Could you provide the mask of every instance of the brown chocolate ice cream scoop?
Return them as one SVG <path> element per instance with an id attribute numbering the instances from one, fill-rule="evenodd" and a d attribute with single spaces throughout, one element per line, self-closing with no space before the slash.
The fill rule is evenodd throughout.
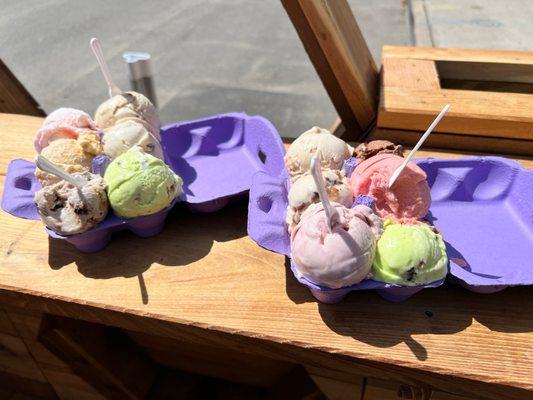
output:
<path id="1" fill-rule="evenodd" d="M 362 161 L 367 159 L 378 154 L 385 153 L 389 153 L 397 155 L 403 157 L 403 149 L 401 145 L 396 145 L 390 141 L 382 140 L 376 140 L 365 143 L 360 143 L 355 149 L 355 155 L 357 159 Z"/>

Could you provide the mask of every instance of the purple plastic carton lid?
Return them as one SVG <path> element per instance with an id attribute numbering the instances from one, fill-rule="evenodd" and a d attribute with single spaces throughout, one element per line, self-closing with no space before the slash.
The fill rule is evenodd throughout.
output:
<path id="1" fill-rule="evenodd" d="M 498 286 L 533 285 L 533 171 L 525 168 L 515 161 L 499 157 L 469 157 L 458 159 L 421 159 L 416 162 L 427 174 L 433 200 L 428 218 L 441 232 L 445 241 L 450 262 L 450 274 L 471 286 Z"/>
<path id="2" fill-rule="evenodd" d="M 442 232 L 450 262 L 450 274 L 464 282 L 467 287 L 488 286 L 533 285 L 533 269 L 530 264 L 533 257 L 533 171 L 526 169 L 513 160 L 497 157 L 468 157 L 459 159 L 417 159 L 417 163 L 427 174 L 433 201 L 427 218 Z M 269 176 L 265 171 L 255 174 L 250 193 L 248 233 L 261 246 L 285 255 L 290 256 L 290 242 L 285 223 L 288 187 L 287 177 L 282 173 L 280 177 Z M 373 289 L 382 289 L 395 286 L 368 280 L 349 288 L 350 290 Z M 304 279 L 295 274 L 300 282 L 313 289 L 328 290 Z M 441 285 L 438 281 L 423 287 L 432 287 Z"/>
<path id="3" fill-rule="evenodd" d="M 195 121 L 181 122 L 164 126 L 161 131 L 162 142 L 166 160 L 173 170 L 181 176 L 184 182 L 184 192 L 180 199 L 189 203 L 201 203 L 224 197 L 242 193 L 250 189 L 253 175 L 260 170 L 274 176 L 279 175 L 283 169 L 284 148 L 280 136 L 272 124 L 263 117 L 247 115 L 243 113 L 230 113 Z"/>
<path id="4" fill-rule="evenodd" d="M 35 164 L 31 162 L 21 159 L 17 159 L 10 162 L 8 168 L 4 187 L 4 191 L 2 201 L 2 209 L 11 214 L 23 218 L 37 220 L 40 218 L 34 203 L 34 195 L 36 191 L 40 190 L 41 186 L 35 175 Z"/>
<path id="5" fill-rule="evenodd" d="M 265 171 L 273 175 L 279 175 L 283 169 L 284 148 L 280 136 L 272 124 L 261 116 L 249 116 L 244 113 L 227 113 L 198 120 L 181 122 L 164 126 L 161 131 L 162 143 L 166 160 L 174 172 L 182 177 L 184 193 L 179 197 L 183 202 L 195 204 L 232 196 L 248 191 L 251 185 L 253 175 L 259 171 Z M 15 216 L 28 219 L 39 219 L 34 202 L 34 193 L 41 187 L 34 175 L 35 164 L 26 160 L 18 159 L 11 162 L 8 169 L 2 202 L 2 209 Z M 124 219 L 119 218 L 110 213 L 109 217 L 97 227 L 92 230 L 110 229 L 125 224 Z"/>

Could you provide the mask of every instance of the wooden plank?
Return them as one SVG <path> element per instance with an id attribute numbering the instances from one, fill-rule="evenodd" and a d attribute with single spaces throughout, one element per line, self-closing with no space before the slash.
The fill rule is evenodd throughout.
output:
<path id="1" fill-rule="evenodd" d="M 361 397 L 363 386 L 359 384 L 353 384 L 328 378 L 322 376 L 314 375 L 310 375 L 314 382 L 325 396 L 329 400 L 357 400 L 361 399 Z"/>
<path id="2" fill-rule="evenodd" d="M 8 334 L 14 336 L 18 336 L 18 332 L 17 331 L 14 327 L 6 312 L 4 310 L 0 309 L 0 333 L 3 333 Z"/>
<path id="3" fill-rule="evenodd" d="M 22 116 L 9 114 L 0 114 L 0 132 L 9 132 L 24 131 L 28 133 L 28 136 L 23 140 L 28 140 L 32 134 L 36 134 L 43 120 L 43 118 Z M 0 175 L 5 175 L 8 163 L 12 160 L 19 158 L 23 158 L 31 161 L 35 156 L 35 150 L 30 146 L 25 146 L 21 148 L 17 140 L 8 140 L 4 139 L 2 142 L 2 154 L 5 152 L 6 157 L 0 157 Z"/>
<path id="4" fill-rule="evenodd" d="M 401 399 L 426 400 L 478 400 L 483 397 L 467 397 L 436 391 L 431 391 L 427 389 L 405 385 L 396 382 L 383 380 L 384 379 L 369 378 L 371 379 L 367 379 L 363 395 L 360 400 L 397 400 Z"/>
<path id="5" fill-rule="evenodd" d="M 42 365 L 42 372 L 61 400 L 69 400 L 73 399 L 80 400 L 103 400 L 106 398 L 98 392 L 90 385 L 85 381 L 67 368 L 50 365 Z"/>
<path id="6" fill-rule="evenodd" d="M 17 374 L 13 374 L 2 371 L 0 371 L 0 387 L 32 396 L 36 396 L 38 399 L 51 400 L 57 400 L 58 398 L 55 392 L 49 383 L 44 381 L 36 380 L 21 376 Z"/>
<path id="7" fill-rule="evenodd" d="M 434 131 L 451 134 L 526 140 L 533 140 L 533 117 L 531 112 L 533 101 L 533 88 L 531 75 L 533 71 L 533 53 L 487 51 L 452 49 L 435 49 L 385 46 L 383 50 L 383 77 L 377 127 L 384 128 L 423 131 L 446 103 L 452 104 L 452 109 Z M 409 63 L 431 66 L 434 62 L 434 72 L 421 73 L 421 68 L 409 68 Z M 507 151 L 501 142 L 493 141 L 487 145 L 499 151 Z M 418 80 L 420 76 L 433 76 L 433 87 L 426 83 L 427 78 Z M 455 143 L 441 141 L 444 147 L 456 147 Z"/>
<path id="8" fill-rule="evenodd" d="M 280 379 L 294 369 L 295 364 L 279 360 L 246 354 L 237 349 L 227 348 L 204 343 L 171 339 L 164 337 L 129 331 L 128 334 L 135 343 L 142 347 L 143 351 L 158 363 L 166 366 L 193 373 L 222 379 L 253 386 L 267 388 L 272 386 Z"/>
<path id="9" fill-rule="evenodd" d="M 30 115 L 37 116 L 44 116 L 46 115 L 35 100 L 31 95 L 11 72 L 7 66 L 0 59 L 0 113 L 9 113 Z"/>
<path id="10" fill-rule="evenodd" d="M 436 391 L 431 393 L 431 396 L 429 400 L 478 400 L 474 397 L 467 397 L 441 392 Z"/>
<path id="11" fill-rule="evenodd" d="M 467 135 L 462 135 L 434 132 L 427 139 L 426 144 L 428 147 L 439 148 L 447 147 L 460 152 L 467 150 L 482 153 L 492 153 L 500 155 L 503 152 L 510 154 L 529 156 L 533 155 L 533 141 L 529 140 L 510 139 Z M 377 128 L 370 135 L 368 140 L 379 139 L 389 140 L 393 142 L 410 146 L 414 146 L 418 141 L 423 133 L 423 131 L 410 131 L 393 129 Z"/>
<path id="12" fill-rule="evenodd" d="M 33 358 L 37 363 L 41 370 L 45 367 L 52 366 L 56 367 L 60 367 L 68 371 L 70 371 L 66 363 L 56 356 L 41 343 L 36 340 L 28 339 L 23 339 L 24 342 L 29 352 Z"/>
<path id="13" fill-rule="evenodd" d="M 31 314 L 27 312 L 23 313 L 19 311 L 15 311 L 11 309 L 7 309 L 7 313 L 19 336 L 26 339 L 37 339 L 42 318 L 42 313 L 35 313 Z"/>
<path id="14" fill-rule="evenodd" d="M 352 382 L 352 375 L 384 377 L 411 385 L 430 384 L 432 387 L 487 399 L 500 399 L 504 394 L 507 399 L 527 399 L 531 396 L 529 391 L 491 383 L 489 387 L 484 383 L 458 377 L 455 371 L 452 377 L 441 374 L 434 375 L 424 370 L 408 369 L 392 364 L 373 363 L 340 354 L 332 355 L 322 351 L 318 351 L 308 348 L 303 353 L 301 345 L 285 343 L 279 345 L 270 340 L 261 340 L 240 335 L 224 333 L 216 330 L 197 328 L 192 326 L 168 324 L 163 321 L 150 318 L 135 318 L 134 314 L 127 315 L 106 309 L 96 309 L 85 303 L 82 308 L 71 302 L 51 301 L 42 297 L 29 299 L 24 295 L 24 302 L 30 306 L 39 306 L 63 315 L 74 315 L 79 318 L 89 318 L 96 321 L 101 320 L 129 329 L 145 331 L 180 339 L 203 343 L 207 341 L 222 347 L 239 348 L 243 353 L 260 355 L 280 359 L 292 360 L 336 371 L 335 378 L 343 380 L 342 376 L 349 376 L 348 382 Z M 446 309 L 469 311 L 460 305 L 467 302 L 476 310 L 484 309 L 486 302 L 482 305 L 478 303 L 479 296 L 452 288 L 442 288 L 432 292 L 432 297 L 427 293 L 422 293 L 410 300 L 411 306 L 405 310 L 398 310 L 410 314 L 409 326 L 419 324 L 414 318 L 416 308 L 427 310 L 428 304 L 432 304 L 432 311 L 441 315 L 446 315 Z M 498 312 L 491 308 L 498 321 L 507 326 L 521 326 L 518 331 L 527 330 L 522 321 L 516 325 L 520 318 L 516 314 L 507 320 L 502 316 L 517 307 L 510 297 L 495 299 L 495 303 L 504 306 L 505 313 Z M 346 322 L 346 315 L 340 318 L 357 331 L 363 328 L 356 323 L 361 318 L 367 318 L 365 329 L 384 331 L 386 326 L 367 326 L 383 320 L 357 316 Z M 372 298 L 372 293 L 360 293 L 364 298 L 359 297 L 357 302 L 367 303 L 379 315 L 386 315 L 390 303 L 385 302 L 369 303 L 368 297 Z M 443 333 L 449 329 L 450 321 L 461 321 L 461 316 L 456 315 L 451 319 L 445 316 L 446 328 L 437 325 L 431 328 Z M 461 338 L 456 335 L 447 336 L 447 343 L 456 348 L 460 347 Z M 442 155 L 437 152 L 422 152 L 421 156 Z M 484 339 L 473 336 L 471 331 L 468 336 L 482 344 Z M 357 314 L 354 307 L 348 307 L 348 315 Z M 526 298 L 517 298 L 517 304 L 523 304 L 527 302 Z M 529 376 L 527 371 L 520 369 L 522 378 Z M 520 335 L 514 338 L 520 348 Z M 424 363 L 426 370 L 429 364 L 427 359 Z M 299 319 L 296 324 L 305 325 Z M 394 322 L 396 328 L 400 326 L 399 322 Z M 516 288 L 512 293 L 521 293 Z M 528 292 L 522 287 L 524 296 Z M 423 336 L 418 335 L 416 339 L 421 340 Z M 454 158 L 462 155 L 453 153 Z M 399 333 L 395 327 L 394 336 Z M 351 348 L 359 342 L 352 342 Z M 317 324 L 314 333 L 310 336 L 316 335 Z M 515 363 L 516 357 L 510 356 Z M 460 350 L 467 352 L 467 347 Z M 471 295 L 465 299 L 464 294 Z M 455 344 L 449 343 L 452 338 Z M 396 351 L 402 350 L 395 346 Z M 454 351 L 450 350 L 447 355 Z M 16 297 L 10 296 L 12 300 Z M 379 351 L 375 348 L 373 352 Z"/>
<path id="15" fill-rule="evenodd" d="M 361 399 L 363 393 L 365 382 L 365 378 L 361 375 L 349 374 L 334 370 L 322 368 L 310 365 L 306 365 L 305 368 L 309 375 L 328 399 Z"/>
<path id="16" fill-rule="evenodd" d="M 475 81 L 484 81 L 505 82 L 524 83 L 533 84 L 533 64 L 521 64 L 489 62 L 455 61 L 438 60 L 434 61 L 439 74 L 440 79 L 468 80 Z M 424 60 L 402 59 L 417 62 L 423 61 L 430 62 L 429 60 Z M 401 60 L 399 59 L 391 58 L 387 60 Z"/>
<path id="17" fill-rule="evenodd" d="M 190 214 L 178 212 L 171 218 L 162 234 L 154 238 L 140 239 L 128 234 L 117 236 L 106 250 L 92 255 L 81 254 L 63 241 L 49 240 L 40 222 L 20 220 L 0 211 L 0 230 L 3 239 L 0 243 L 0 301 L 29 309 L 36 309 L 122 327 L 133 330 L 195 342 L 236 349 L 246 353 L 358 375 L 384 378 L 411 385 L 427 384 L 436 389 L 473 396 L 481 393 L 487 398 L 529 398 L 533 389 L 533 369 L 528 351 L 532 340 L 533 322 L 523 310 L 533 301 L 530 288 L 513 288 L 488 296 L 482 296 L 449 286 L 421 292 L 405 303 L 392 305 L 371 292 L 352 293 L 343 303 L 331 306 L 316 303 L 306 288 L 298 284 L 286 267 L 285 258 L 260 248 L 246 234 L 246 204 L 239 204 L 212 214 Z M 13 145 L 11 154 L 0 153 L 0 166 L 15 154 L 32 154 L 33 130 L 0 129 L 0 137 L 18 137 L 19 151 Z M 420 157 L 460 157 L 466 153 L 425 149 L 419 153 Z M 144 303 L 137 278 L 143 273 L 148 301 Z M 522 159 L 523 164 L 533 168 L 533 161 Z M 426 310 L 431 310 L 433 317 L 427 317 Z M 0 189 L 5 178 L 0 175 Z M 494 360 L 498 360 L 498 368 L 494 369 Z M 22 122 L 16 126 L 30 126 Z"/>
<path id="18" fill-rule="evenodd" d="M 376 115 L 377 91 L 378 82 L 376 66 L 346 0 L 281 0 L 299 36 L 333 103 L 347 128 L 355 135 L 359 135 L 364 132 L 374 119 Z"/>
<path id="19" fill-rule="evenodd" d="M 402 388 L 400 383 L 371 378 L 366 380 L 363 396 L 362 395 L 361 400 L 397 400 L 405 398 L 406 399 L 414 399 L 408 387 Z"/>
<path id="20" fill-rule="evenodd" d="M 533 52 L 497 50 L 468 49 L 454 48 L 415 47 L 406 46 L 383 46 L 382 55 L 382 59 L 389 58 L 404 58 L 426 60 L 461 61 L 468 62 L 482 62 L 512 64 L 533 64 Z"/>
<path id="21" fill-rule="evenodd" d="M 46 381 L 37 365 L 29 353 L 22 339 L 11 335 L 0 333 L 0 371 L 3 371 L 9 374 L 17 375 L 23 378 L 29 379 L 42 382 Z"/>
<path id="22" fill-rule="evenodd" d="M 452 103 L 452 108 L 435 129 L 435 132 L 453 133 L 519 139 L 533 139 L 533 132 L 532 95 L 513 93 L 480 92 L 448 89 L 434 90 L 392 87 L 383 87 L 378 123 L 378 127 L 383 128 L 414 130 L 425 130 L 446 103 Z"/>
<path id="23" fill-rule="evenodd" d="M 282 377 L 275 384 L 271 386 L 265 397 L 265 400 L 282 400 L 315 398 L 316 395 L 320 393 L 319 389 L 302 366 L 295 366 L 294 368 Z"/>
<path id="24" fill-rule="evenodd" d="M 39 341 L 63 361 L 78 375 L 88 382 L 106 397 L 117 398 L 139 399 L 144 398 L 153 382 L 155 375 L 155 367 L 149 359 L 137 350 L 127 339 L 126 335 L 114 329 L 91 323 L 65 318 L 46 315 L 39 336 Z"/>
<path id="25" fill-rule="evenodd" d="M 394 58 L 387 58 L 382 61 L 382 80 L 384 88 L 391 87 L 411 88 L 422 89 L 440 89 L 439 77 L 434 60 L 428 60 L 400 59 Z"/>

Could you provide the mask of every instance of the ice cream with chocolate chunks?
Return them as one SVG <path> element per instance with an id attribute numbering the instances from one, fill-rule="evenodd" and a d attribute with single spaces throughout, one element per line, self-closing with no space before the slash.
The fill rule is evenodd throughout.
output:
<path id="1" fill-rule="evenodd" d="M 106 192 L 106 185 L 102 177 L 86 172 L 84 173 L 75 173 L 74 176 L 80 175 L 88 181 L 86 184 L 79 188 L 63 180 L 51 185 L 44 187 L 36 193 L 34 198 L 38 212 L 44 224 L 53 231 L 61 235 L 69 235 L 81 233 L 94 227 L 100 223 L 106 217 L 108 210 L 108 202 Z"/>
<path id="2" fill-rule="evenodd" d="M 382 140 L 374 140 L 369 142 L 359 144 L 355 149 L 355 156 L 358 161 L 363 161 L 378 154 L 387 153 L 394 154 L 403 157 L 403 149 L 401 145 L 396 145 L 390 141 Z"/>

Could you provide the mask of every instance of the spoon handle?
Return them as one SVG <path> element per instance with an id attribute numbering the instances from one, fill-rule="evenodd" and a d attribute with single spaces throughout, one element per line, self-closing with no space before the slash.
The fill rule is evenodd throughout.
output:
<path id="1" fill-rule="evenodd" d="M 66 181 L 74 185 L 79 188 L 81 188 L 87 182 L 81 178 L 75 177 L 67 173 L 55 165 L 50 161 L 41 155 L 38 155 L 36 159 L 36 164 L 39 169 L 57 176 Z"/>
<path id="2" fill-rule="evenodd" d="M 122 92 L 114 83 L 103 54 L 100 42 L 97 38 L 92 38 L 90 42 L 90 46 L 96 58 L 109 89 L 109 96 L 112 97 L 115 95 L 122 93 Z"/>

